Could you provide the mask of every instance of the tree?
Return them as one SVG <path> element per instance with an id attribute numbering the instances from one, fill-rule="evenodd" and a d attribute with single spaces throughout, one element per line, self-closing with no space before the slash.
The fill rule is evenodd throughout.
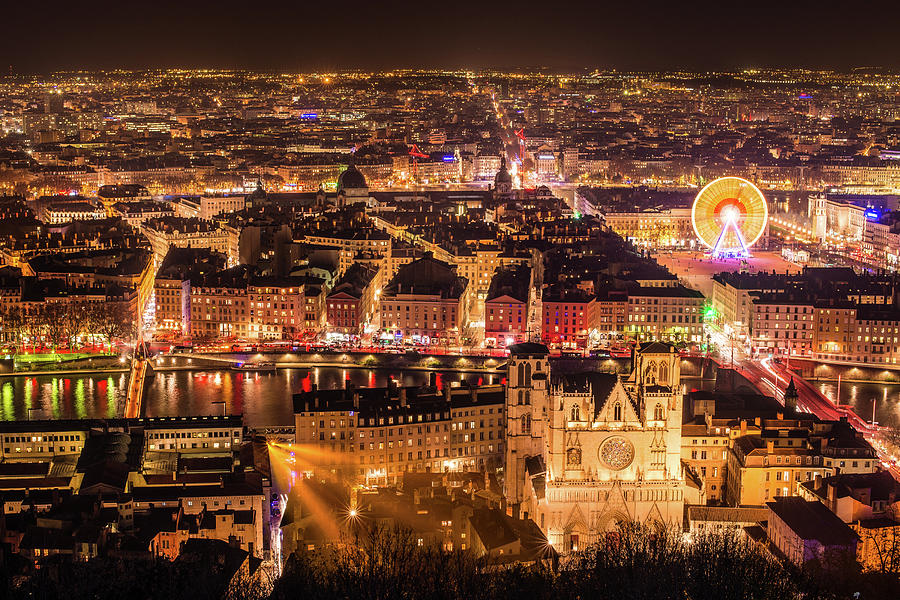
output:
<path id="1" fill-rule="evenodd" d="M 854 524 L 853 528 L 860 537 L 860 559 L 863 563 L 863 567 L 883 573 L 900 574 L 900 511 L 896 502 L 885 511 L 884 519 L 880 519 L 870 527 L 863 522 Z"/>
<path id="2" fill-rule="evenodd" d="M 373 528 L 358 540 L 312 553 L 299 552 L 288 559 L 283 577 L 276 583 L 271 600 L 350 598 L 377 600 L 393 598 L 450 600 L 511 599 L 639 599 L 643 600 L 683 598 L 698 600 L 782 599 L 798 597 L 794 574 L 736 532 L 695 535 L 687 542 L 679 529 L 668 529 L 627 522 L 586 551 L 557 561 L 552 558 L 530 564 L 504 564 L 468 551 L 447 550 L 435 545 L 419 545 L 418 536 L 400 529 Z"/>
<path id="3" fill-rule="evenodd" d="M 82 335 L 92 330 L 86 326 L 88 325 L 87 316 L 90 311 L 90 305 L 83 302 L 67 303 L 65 313 L 63 317 L 66 325 L 67 341 L 70 350 L 74 349 L 78 344 Z"/>
<path id="4" fill-rule="evenodd" d="M 66 317 L 67 307 L 61 303 L 49 303 L 45 302 L 41 309 L 40 318 L 43 325 L 44 341 L 55 352 L 64 342 L 68 340 L 68 333 L 67 329 L 68 323 Z"/>
<path id="5" fill-rule="evenodd" d="M 91 306 L 91 315 L 90 319 L 96 333 L 102 337 L 107 345 L 111 350 L 114 340 L 133 336 L 136 329 L 135 318 L 126 302 L 111 302 L 109 303 L 97 303 Z"/>
<path id="6" fill-rule="evenodd" d="M 3 342 L 12 342 L 17 351 L 22 344 L 27 331 L 27 327 L 25 314 L 20 306 L 13 305 L 6 308 L 0 315 L 0 330 Z"/>
<path id="7" fill-rule="evenodd" d="M 236 174 L 229 172 L 213 171 L 213 172 L 199 176 L 199 183 L 206 189 L 229 189 L 238 188 L 243 185 L 243 178 Z"/>
<path id="8" fill-rule="evenodd" d="M 896 447 L 900 448 L 900 428 L 896 427 L 889 426 L 881 431 L 881 435 L 886 442 Z"/>

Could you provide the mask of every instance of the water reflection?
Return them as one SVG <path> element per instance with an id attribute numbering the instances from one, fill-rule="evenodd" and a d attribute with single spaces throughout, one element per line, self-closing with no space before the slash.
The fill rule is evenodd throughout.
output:
<path id="1" fill-rule="evenodd" d="M 840 391 L 838 395 L 838 385 L 836 381 L 823 381 L 815 385 L 829 400 L 850 406 L 863 419 L 870 421 L 874 418 L 878 423 L 883 425 L 900 426 L 900 385 L 893 383 L 871 383 L 841 382 Z"/>
<path id="2" fill-rule="evenodd" d="M 158 372 L 148 381 L 145 389 L 144 408 L 147 416 L 160 416 L 221 414 L 223 401 L 227 414 L 243 414 L 248 426 L 288 425 L 293 423 L 292 395 L 303 390 L 340 388 L 348 382 L 357 387 L 378 387 L 386 385 L 391 378 L 401 386 L 423 386 L 432 382 L 440 386 L 447 382 L 479 383 L 502 383 L 503 374 L 465 373 L 449 370 L 434 372 L 416 370 L 350 369 L 334 367 L 280 369 L 274 373 L 259 373 L 227 371 L 180 371 Z M 0 380 L 0 420 L 21 420 L 31 418 L 109 418 L 121 416 L 128 380 L 126 372 L 113 375 L 14 377 Z M 702 387 L 695 379 L 687 387 Z"/>

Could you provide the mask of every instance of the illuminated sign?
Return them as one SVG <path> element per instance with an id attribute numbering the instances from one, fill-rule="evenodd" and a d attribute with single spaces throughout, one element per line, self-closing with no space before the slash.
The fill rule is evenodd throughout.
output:
<path id="1" fill-rule="evenodd" d="M 867 209 L 865 212 L 865 219 L 872 221 L 877 221 L 880 217 L 879 211 L 872 209 Z"/>
<path id="2" fill-rule="evenodd" d="M 301 120 L 317 120 L 318 118 L 318 114 L 316 113 L 303 113 L 299 116 Z"/>
<path id="3" fill-rule="evenodd" d="M 453 162 L 455 161 L 455 157 L 452 155 L 446 155 L 442 157 L 442 161 L 445 162 Z"/>

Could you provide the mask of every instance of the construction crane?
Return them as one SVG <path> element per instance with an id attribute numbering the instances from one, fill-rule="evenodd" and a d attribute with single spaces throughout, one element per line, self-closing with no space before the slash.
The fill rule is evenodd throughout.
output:
<path id="1" fill-rule="evenodd" d="M 525 158 L 526 143 L 525 130 L 523 126 L 521 129 L 514 131 L 515 135 L 518 139 L 519 151 L 519 161 L 522 167 L 523 171 L 525 166 L 524 162 Z"/>
<path id="2" fill-rule="evenodd" d="M 418 185 L 418 159 L 423 158 L 428 158 L 428 155 L 421 152 L 418 148 L 416 144 L 413 144 L 408 154 L 412 159 L 412 164 L 413 178 L 416 185 Z"/>

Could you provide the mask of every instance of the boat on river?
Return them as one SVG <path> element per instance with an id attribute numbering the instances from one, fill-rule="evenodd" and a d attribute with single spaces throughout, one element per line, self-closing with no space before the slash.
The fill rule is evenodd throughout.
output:
<path id="1" fill-rule="evenodd" d="M 242 372 L 276 372 L 276 365 L 274 362 L 266 361 L 254 361 L 250 362 L 237 363 L 231 366 L 231 370 Z"/>

